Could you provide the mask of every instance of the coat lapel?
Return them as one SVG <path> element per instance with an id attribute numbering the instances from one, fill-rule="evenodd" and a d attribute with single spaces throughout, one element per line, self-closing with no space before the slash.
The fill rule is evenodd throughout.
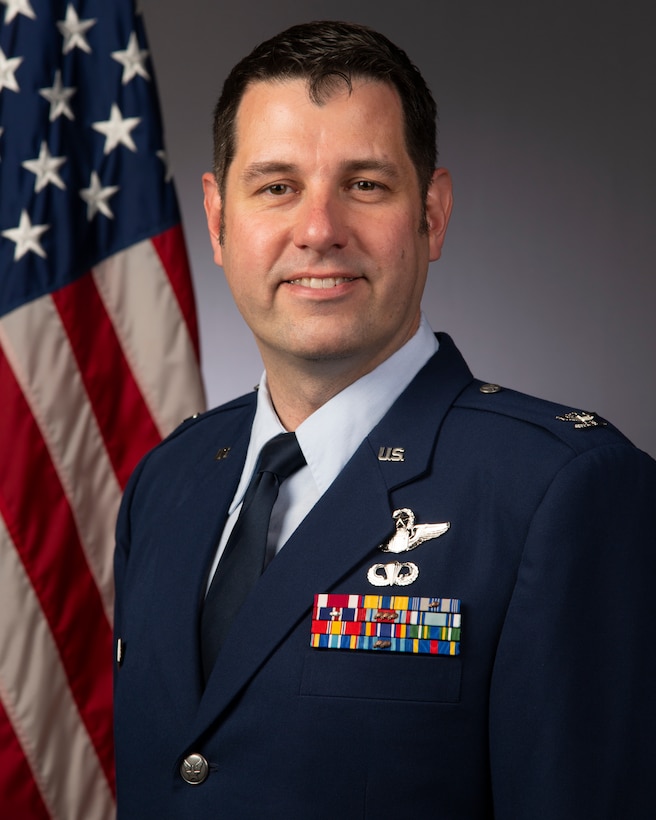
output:
<path id="1" fill-rule="evenodd" d="M 233 423 L 223 426 L 221 441 L 206 441 L 195 451 L 184 453 L 195 464 L 191 476 L 176 475 L 177 486 L 172 494 L 177 500 L 176 507 L 165 511 L 159 526 L 160 540 L 152 585 L 160 603 L 154 615 L 157 621 L 152 639 L 160 644 L 155 656 L 172 660 L 163 671 L 163 678 L 170 690 L 180 716 L 188 726 L 197 710 L 202 689 L 198 645 L 198 628 L 200 608 L 204 596 L 207 575 L 226 519 L 228 510 L 242 471 L 250 435 L 252 412 L 247 416 L 241 412 Z M 231 447 L 228 457 L 216 459 L 216 451 L 224 447 Z M 180 512 L 186 506 L 188 511 Z"/>
<path id="2" fill-rule="evenodd" d="M 420 372 L 382 420 L 364 441 L 340 475 L 316 505 L 265 572 L 240 611 L 236 627 L 229 635 L 221 651 L 214 674 L 210 677 L 186 746 L 190 748 L 215 720 L 300 620 L 307 617 L 316 594 L 329 591 L 361 563 L 363 576 L 378 547 L 393 531 L 391 493 L 395 488 L 413 481 L 428 469 L 442 421 L 457 396 L 472 380 L 471 373 L 448 336 L 441 336 L 439 351 Z M 381 448 L 403 449 L 403 461 L 380 461 Z"/>

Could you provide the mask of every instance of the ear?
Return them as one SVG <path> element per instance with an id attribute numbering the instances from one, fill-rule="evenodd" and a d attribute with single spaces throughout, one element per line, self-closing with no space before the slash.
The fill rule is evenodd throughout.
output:
<path id="1" fill-rule="evenodd" d="M 214 259 L 217 265 L 222 266 L 222 247 L 219 241 L 219 237 L 222 213 L 222 203 L 217 184 L 214 175 L 210 173 L 205 173 L 202 177 L 202 181 L 204 193 L 204 205 L 209 233 L 214 255 Z"/>
<path id="2" fill-rule="evenodd" d="M 453 205 L 452 184 L 449 172 L 443 168 L 439 168 L 434 171 L 428 191 L 426 201 L 426 217 L 428 226 L 430 261 L 434 261 L 440 258 L 442 247 Z"/>

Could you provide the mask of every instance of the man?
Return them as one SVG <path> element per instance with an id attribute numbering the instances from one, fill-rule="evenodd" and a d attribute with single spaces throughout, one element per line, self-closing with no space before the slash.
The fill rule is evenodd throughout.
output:
<path id="1" fill-rule="evenodd" d="M 439 258 L 451 209 L 450 175 L 436 166 L 434 102 L 420 74 L 403 52 L 373 30 L 343 23 L 322 22 L 296 26 L 258 47 L 230 73 L 215 113 L 215 172 L 204 176 L 205 206 L 214 254 L 261 352 L 266 370 L 258 391 L 187 422 L 145 458 L 130 481 L 119 517 L 116 558 L 116 733 L 119 818 L 290 818 L 302 820 L 415 817 L 511 820 L 647 819 L 656 804 L 653 740 L 656 735 L 654 550 L 656 465 L 598 415 L 541 401 L 474 379 L 448 336 L 432 334 L 419 307 L 429 262 Z M 265 443 L 286 431 L 295 431 L 303 457 L 280 485 L 253 588 L 229 574 L 250 548 L 243 534 L 256 464 Z"/>

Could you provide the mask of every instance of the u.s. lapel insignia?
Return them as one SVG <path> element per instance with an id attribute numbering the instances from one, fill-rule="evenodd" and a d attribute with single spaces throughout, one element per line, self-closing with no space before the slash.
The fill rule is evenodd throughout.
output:
<path id="1" fill-rule="evenodd" d="M 391 513 L 395 523 L 395 533 L 384 543 L 379 546 L 382 552 L 399 554 L 413 550 L 421 544 L 444 534 L 450 527 L 450 522 L 415 524 L 415 513 L 410 508 L 401 508 Z M 384 564 L 380 563 L 375 564 L 368 570 L 367 579 L 373 586 L 405 586 L 414 582 L 419 574 L 419 568 L 412 562 L 403 562 L 395 561 Z"/>
<path id="2" fill-rule="evenodd" d="M 580 411 L 573 411 L 567 413 L 562 416 L 556 416 L 556 420 L 572 423 L 574 424 L 575 429 L 584 429 L 598 427 L 606 427 L 608 423 L 594 412 Z"/>
<path id="3" fill-rule="evenodd" d="M 387 447 L 383 446 L 379 448 L 378 457 L 378 461 L 389 462 L 403 462 L 405 459 L 405 449 L 402 447 Z"/>

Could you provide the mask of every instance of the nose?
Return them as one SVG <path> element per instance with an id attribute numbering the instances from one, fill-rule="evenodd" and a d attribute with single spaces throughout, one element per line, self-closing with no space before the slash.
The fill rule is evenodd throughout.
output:
<path id="1" fill-rule="evenodd" d="M 315 251 L 320 254 L 324 254 L 332 249 L 345 247 L 348 240 L 347 218 L 345 204 L 340 202 L 339 195 L 326 192 L 313 192 L 305 190 L 295 212 L 294 233 L 294 244 L 299 248 L 307 248 Z"/>

